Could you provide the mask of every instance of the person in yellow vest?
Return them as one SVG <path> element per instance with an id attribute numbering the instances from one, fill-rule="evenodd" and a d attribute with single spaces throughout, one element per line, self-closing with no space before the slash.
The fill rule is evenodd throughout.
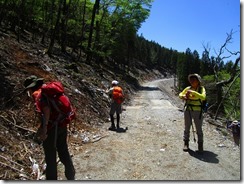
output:
<path id="1" fill-rule="evenodd" d="M 202 80 L 199 74 L 192 74 L 188 75 L 188 80 L 190 84 L 191 85 L 187 87 L 179 94 L 179 98 L 185 100 L 186 104 L 184 110 L 184 117 L 185 125 L 183 137 L 184 142 L 184 146 L 183 151 L 188 151 L 189 147 L 190 130 L 191 124 L 193 127 L 192 120 L 194 120 L 194 124 L 195 124 L 198 140 L 198 150 L 199 152 L 203 152 L 203 136 L 202 125 L 203 121 L 202 110 L 202 106 L 201 108 L 202 101 L 206 99 L 206 92 L 205 88 L 201 85 Z"/>
<path id="2" fill-rule="evenodd" d="M 111 125 L 108 130 L 115 131 L 119 129 L 120 129 L 120 124 L 119 126 L 120 120 L 120 115 L 122 112 L 122 103 L 124 100 L 124 96 L 122 88 L 119 85 L 118 87 L 119 82 L 115 80 L 113 80 L 111 84 L 112 86 L 107 92 L 109 96 L 111 99 L 111 103 L 109 115 L 110 115 Z M 117 126 L 115 128 L 114 118 L 114 114 L 116 113 L 117 122 Z"/>

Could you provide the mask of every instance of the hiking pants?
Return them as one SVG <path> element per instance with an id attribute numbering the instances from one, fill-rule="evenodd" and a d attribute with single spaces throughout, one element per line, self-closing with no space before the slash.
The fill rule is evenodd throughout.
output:
<path id="1" fill-rule="evenodd" d="M 117 128 L 119 128 L 120 116 L 120 115 L 122 111 L 122 105 L 115 102 L 112 102 L 110 110 L 110 114 L 109 112 L 111 121 L 111 127 L 115 127 L 114 120 L 114 115 L 116 111 L 117 124 Z"/>
<path id="2" fill-rule="evenodd" d="M 113 102 L 111 103 L 110 114 L 109 112 L 110 116 L 113 116 L 116 111 L 116 113 L 117 115 L 121 114 L 122 110 L 122 105 L 115 102 Z"/>
<path id="3" fill-rule="evenodd" d="M 75 178 L 75 171 L 71 157 L 68 150 L 67 139 L 67 127 L 58 127 L 57 134 L 56 148 L 55 145 L 55 127 L 54 127 L 49 130 L 48 131 L 48 135 L 47 139 L 43 142 L 43 146 L 45 155 L 46 167 L 46 179 L 49 180 L 57 180 L 57 153 L 60 160 L 64 165 L 65 167 L 65 175 L 68 180 L 74 180 Z"/>
<path id="4" fill-rule="evenodd" d="M 202 116 L 200 111 L 193 111 L 187 110 L 184 112 L 184 116 L 185 126 L 183 140 L 185 141 L 189 141 L 190 135 L 190 129 L 192 124 L 192 120 L 194 120 L 194 123 L 195 125 L 198 138 L 198 142 L 203 142 L 203 135 L 202 126 L 203 120 L 203 116 Z"/>

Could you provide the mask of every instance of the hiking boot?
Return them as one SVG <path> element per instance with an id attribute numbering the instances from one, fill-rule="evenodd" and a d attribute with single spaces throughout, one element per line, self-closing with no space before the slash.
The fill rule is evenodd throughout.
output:
<path id="1" fill-rule="evenodd" d="M 111 116 L 111 127 L 110 125 L 109 130 L 114 131 L 116 131 L 116 129 L 114 121 L 113 116 Z"/>
<path id="2" fill-rule="evenodd" d="M 203 142 L 198 142 L 198 152 L 202 153 L 203 151 Z"/>
<path id="3" fill-rule="evenodd" d="M 110 128 L 109 126 L 109 130 L 114 131 L 116 131 L 116 127 L 115 126 L 111 126 Z"/>
<path id="4" fill-rule="evenodd" d="M 184 141 L 184 144 L 183 151 L 187 152 L 189 149 L 189 141 Z"/>

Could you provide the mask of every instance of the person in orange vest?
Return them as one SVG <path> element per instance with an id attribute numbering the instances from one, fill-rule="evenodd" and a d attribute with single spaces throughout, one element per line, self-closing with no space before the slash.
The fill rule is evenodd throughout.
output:
<path id="1" fill-rule="evenodd" d="M 119 85 L 118 87 L 119 82 L 115 80 L 113 80 L 111 84 L 112 86 L 107 92 L 109 96 L 111 99 L 111 103 L 109 115 L 110 115 L 111 125 L 108 130 L 115 131 L 119 129 L 120 129 L 120 124 L 119 126 L 120 120 L 120 115 L 122 112 L 122 103 L 124 100 L 124 96 L 122 88 Z M 116 113 L 117 122 L 117 126 L 115 128 L 114 118 L 114 114 Z"/>

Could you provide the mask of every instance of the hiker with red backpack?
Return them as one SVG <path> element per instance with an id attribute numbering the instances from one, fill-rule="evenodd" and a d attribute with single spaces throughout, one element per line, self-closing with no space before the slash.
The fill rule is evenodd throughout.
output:
<path id="1" fill-rule="evenodd" d="M 184 118 L 185 124 L 184 133 L 183 137 L 184 143 L 183 151 L 188 151 L 189 147 L 190 129 L 191 125 L 193 129 L 192 119 L 193 120 L 195 125 L 198 138 L 198 150 L 201 154 L 203 151 L 203 132 L 202 128 L 203 120 L 202 112 L 203 114 L 202 104 L 205 99 L 206 101 L 206 92 L 205 88 L 201 84 L 201 79 L 200 75 L 196 74 L 191 74 L 189 75 L 188 76 L 188 80 L 190 84 L 191 85 L 187 87 L 179 94 L 179 98 L 185 100 L 184 114 Z M 194 140 L 195 142 L 195 137 Z"/>
<path id="2" fill-rule="evenodd" d="M 119 85 L 118 87 L 119 82 L 115 80 L 113 80 L 111 84 L 112 86 L 107 92 L 108 94 L 111 99 L 111 105 L 109 115 L 110 115 L 111 125 L 108 130 L 115 131 L 120 129 L 120 115 L 122 112 L 122 103 L 124 100 L 124 94 L 122 89 Z M 116 113 L 117 123 L 115 128 L 114 118 L 114 114 Z"/>
<path id="3" fill-rule="evenodd" d="M 44 150 L 46 166 L 46 180 L 57 180 L 57 153 L 60 160 L 65 166 L 65 175 L 68 180 L 75 180 L 75 169 L 68 149 L 67 138 L 68 131 L 67 126 L 74 117 L 75 115 L 74 110 L 71 105 L 68 97 L 64 93 L 64 88 L 60 82 L 52 82 L 44 84 L 44 79 L 33 75 L 28 77 L 24 82 L 25 91 L 32 95 L 35 103 L 35 107 L 37 112 L 40 116 L 41 124 L 37 132 L 37 137 L 42 143 Z"/>

